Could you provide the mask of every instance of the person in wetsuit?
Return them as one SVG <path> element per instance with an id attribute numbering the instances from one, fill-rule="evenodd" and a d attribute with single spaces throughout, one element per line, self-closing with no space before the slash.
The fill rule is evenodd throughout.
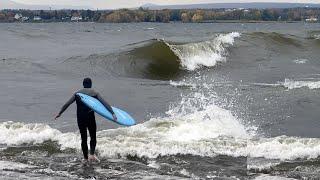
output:
<path id="1" fill-rule="evenodd" d="M 108 111 L 112 114 L 115 121 L 117 120 L 117 118 L 114 112 L 109 104 L 101 97 L 99 93 L 92 89 L 92 82 L 90 78 L 85 78 L 83 81 L 83 86 L 84 88 L 80 90 L 73 94 L 71 98 L 64 104 L 60 111 L 55 117 L 55 119 L 59 118 L 66 109 L 75 101 L 76 101 L 77 107 L 77 121 L 81 136 L 81 146 L 84 158 L 84 162 L 93 161 L 98 161 L 95 155 L 94 156 L 96 144 L 96 123 L 95 118 L 94 111 L 92 110 L 82 102 L 80 98 L 76 93 L 82 93 L 88 95 L 97 99 L 106 107 Z M 90 137 L 90 154 L 88 157 L 87 135 L 87 130 L 89 131 Z"/>

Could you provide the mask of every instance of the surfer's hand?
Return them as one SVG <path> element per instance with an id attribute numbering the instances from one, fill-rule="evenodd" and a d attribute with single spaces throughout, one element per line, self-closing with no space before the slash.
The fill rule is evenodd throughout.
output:
<path id="1" fill-rule="evenodd" d="M 56 120 L 62 115 L 59 114 L 57 114 L 54 119 Z"/>
<path id="2" fill-rule="evenodd" d="M 117 117 L 114 113 L 113 116 L 114 121 L 117 121 Z"/>

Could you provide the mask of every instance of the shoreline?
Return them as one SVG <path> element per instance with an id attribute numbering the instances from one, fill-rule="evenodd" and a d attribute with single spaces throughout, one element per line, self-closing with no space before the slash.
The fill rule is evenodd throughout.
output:
<path id="1" fill-rule="evenodd" d="M 260 23 L 309 23 L 313 24 L 316 23 L 320 23 L 320 22 L 315 22 L 297 21 L 256 21 L 238 20 L 214 20 L 212 21 L 193 22 L 171 21 L 169 22 L 105 22 L 87 21 L 81 21 L 77 22 L 67 21 L 45 21 L 33 22 L 35 21 L 29 22 L 21 22 L 17 21 L 11 22 L 0 22 L 1 23 L 9 23 L 7 24 L 14 23 L 22 23 L 26 24 L 30 23 L 30 24 L 49 23 L 90 23 L 109 24 L 126 24 L 145 23 L 151 23 L 158 24 L 156 23 L 165 24 L 172 24 L 176 23 L 187 24 L 203 24 L 207 23 L 208 24 L 213 23 L 211 24 L 218 23 Z"/>

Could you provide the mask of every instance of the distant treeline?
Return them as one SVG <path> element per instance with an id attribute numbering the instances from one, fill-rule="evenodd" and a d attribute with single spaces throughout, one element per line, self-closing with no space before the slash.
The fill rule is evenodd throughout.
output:
<path id="1" fill-rule="evenodd" d="M 95 22 L 111 22 L 116 23 L 139 22 L 163 22 L 165 23 L 173 21 L 190 22 L 208 22 L 231 21 L 302 21 L 306 20 L 311 21 L 317 21 L 320 17 L 320 8 L 301 8 L 279 9 L 206 9 L 182 10 L 184 9 L 171 10 L 167 9 L 163 10 L 150 10 L 142 8 L 137 9 L 104 10 L 91 11 L 93 10 L 0 10 L 0 22 L 68 22 L 72 21 Z"/>

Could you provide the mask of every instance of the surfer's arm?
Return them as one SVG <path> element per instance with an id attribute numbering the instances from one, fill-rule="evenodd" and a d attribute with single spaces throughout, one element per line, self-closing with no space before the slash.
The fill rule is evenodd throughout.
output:
<path id="1" fill-rule="evenodd" d="M 107 109 L 114 117 L 115 115 L 114 111 L 113 111 L 111 106 L 108 104 L 110 103 L 108 103 L 101 97 L 99 93 L 97 93 L 97 98 Z"/>
<path id="2" fill-rule="evenodd" d="M 60 111 L 56 117 L 56 118 L 60 117 L 63 112 L 75 101 L 75 94 L 73 94 L 73 95 L 62 107 Z"/>

